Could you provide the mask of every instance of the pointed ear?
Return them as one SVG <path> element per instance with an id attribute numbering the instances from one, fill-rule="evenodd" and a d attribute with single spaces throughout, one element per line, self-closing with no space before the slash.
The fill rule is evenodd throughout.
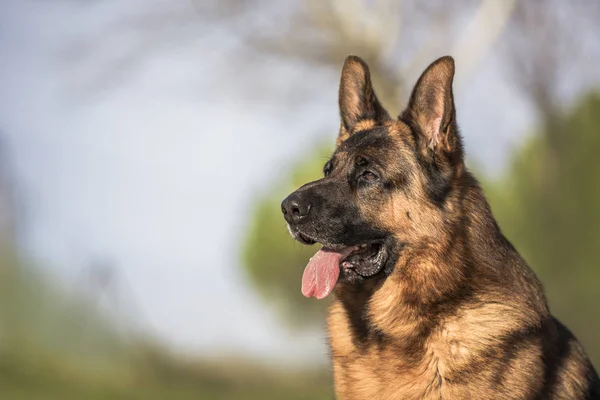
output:
<path id="1" fill-rule="evenodd" d="M 372 86 L 369 69 L 366 63 L 360 58 L 356 56 L 348 56 L 345 61 L 342 72 L 339 90 L 339 103 L 341 119 L 341 126 L 337 144 L 339 145 L 353 133 L 361 122 L 365 121 L 365 125 L 371 124 L 376 125 L 389 118 L 388 114 L 382 106 L 376 96 Z"/>
<path id="2" fill-rule="evenodd" d="M 400 118 L 406 121 L 417 131 L 417 138 L 422 151 L 426 153 L 452 153 L 459 152 L 461 146 L 455 119 L 455 109 L 452 88 L 455 67 L 453 57 L 445 56 L 432 63 L 424 72 L 419 79 L 414 88 L 407 108 Z"/>

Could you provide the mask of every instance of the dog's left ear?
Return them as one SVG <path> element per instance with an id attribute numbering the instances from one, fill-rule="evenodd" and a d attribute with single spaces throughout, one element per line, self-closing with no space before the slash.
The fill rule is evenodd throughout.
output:
<path id="1" fill-rule="evenodd" d="M 400 117 L 417 131 L 417 141 L 421 151 L 427 155 L 433 157 L 437 154 L 455 155 L 461 153 L 461 146 L 456 123 L 452 84 L 455 71 L 454 59 L 449 56 L 445 56 L 432 63 L 422 74 L 414 88 L 407 108 Z"/>
<path id="2" fill-rule="evenodd" d="M 387 112 L 380 103 L 374 92 L 371 81 L 370 72 L 366 62 L 359 57 L 355 56 L 348 56 L 345 61 L 342 71 L 339 92 L 339 102 L 341 121 L 341 125 L 337 143 L 339 145 L 358 129 L 361 122 L 365 121 L 369 123 L 377 125 L 390 118 Z"/>

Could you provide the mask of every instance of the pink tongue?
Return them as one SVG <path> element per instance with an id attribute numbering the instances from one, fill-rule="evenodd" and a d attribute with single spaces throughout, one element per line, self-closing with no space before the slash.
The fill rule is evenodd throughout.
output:
<path id="1" fill-rule="evenodd" d="M 302 279 L 302 291 L 303 295 L 309 298 L 313 296 L 318 299 L 322 299 L 329 295 L 333 289 L 339 276 L 340 271 L 339 263 L 341 259 L 351 253 L 353 248 L 349 247 L 338 251 L 322 248 L 310 260 L 304 271 Z"/>

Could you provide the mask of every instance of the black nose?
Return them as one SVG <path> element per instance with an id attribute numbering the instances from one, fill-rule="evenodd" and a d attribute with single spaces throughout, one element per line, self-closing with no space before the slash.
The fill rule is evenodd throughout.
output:
<path id="1" fill-rule="evenodd" d="M 289 223 L 298 223 L 308 215 L 310 211 L 311 207 L 310 203 L 304 199 L 296 193 L 293 193 L 283 201 L 281 205 L 282 211 L 284 215 L 285 220 Z"/>

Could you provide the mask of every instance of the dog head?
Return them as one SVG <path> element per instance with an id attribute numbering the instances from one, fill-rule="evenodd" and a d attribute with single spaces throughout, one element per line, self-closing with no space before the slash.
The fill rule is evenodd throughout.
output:
<path id="1" fill-rule="evenodd" d="M 325 297 L 331 292 L 341 274 L 341 282 L 359 284 L 375 277 L 386 277 L 393 271 L 400 253 L 405 246 L 435 239 L 444 228 L 446 214 L 452 212 L 453 203 L 449 200 L 464 169 L 462 144 L 456 123 L 452 87 L 454 72 L 454 60 L 450 57 L 439 58 L 425 70 L 414 87 L 408 105 L 398 118 L 391 118 L 379 101 L 372 86 L 368 65 L 361 59 L 350 55 L 343 66 L 339 92 L 341 123 L 336 149 L 325 165 L 323 178 L 306 184 L 288 196 L 282 203 L 282 210 L 292 236 L 304 244 L 320 243 L 323 247 L 308 264 L 303 277 L 303 292 L 306 296 Z"/>

